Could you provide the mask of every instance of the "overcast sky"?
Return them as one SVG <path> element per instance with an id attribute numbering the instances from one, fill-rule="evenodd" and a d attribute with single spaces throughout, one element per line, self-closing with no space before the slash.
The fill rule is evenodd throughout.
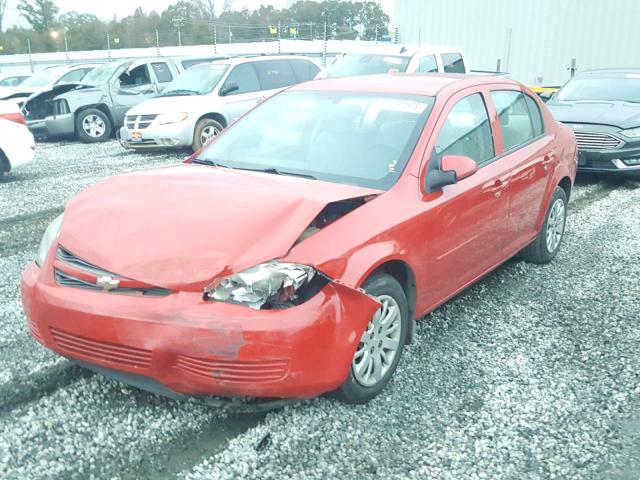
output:
<path id="1" fill-rule="evenodd" d="M 139 5 L 145 11 L 155 10 L 159 12 L 163 10 L 168 6 L 176 2 L 176 0 L 129 0 L 131 1 L 117 0 L 108 1 L 100 0 L 56 0 L 62 14 L 74 10 L 83 13 L 92 13 L 104 19 L 111 19 L 115 14 L 120 18 L 132 14 Z M 290 4 L 292 0 L 233 0 L 232 4 L 235 9 L 245 7 L 249 9 L 256 9 L 262 4 L 272 4 L 277 8 L 281 8 Z M 23 24 L 16 7 L 19 0 L 8 0 L 3 28 L 9 27 L 17 23 Z M 382 4 L 389 15 L 393 0 L 376 0 Z M 222 7 L 223 1 L 215 2 Z"/>

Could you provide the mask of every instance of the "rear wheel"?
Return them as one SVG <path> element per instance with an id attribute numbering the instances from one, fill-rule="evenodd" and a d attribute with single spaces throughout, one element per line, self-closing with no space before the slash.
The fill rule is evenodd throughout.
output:
<path id="1" fill-rule="evenodd" d="M 92 108 L 79 112 L 76 116 L 76 135 L 79 140 L 88 143 L 102 142 L 106 141 L 110 138 L 112 130 L 112 125 L 108 116 L 102 111 L 98 109 Z"/>
<path id="2" fill-rule="evenodd" d="M 224 128 L 222 124 L 217 121 L 210 118 L 205 118 L 198 121 L 195 127 L 192 148 L 194 152 L 201 148 L 221 132 Z"/>
<path id="3" fill-rule="evenodd" d="M 398 282 L 391 276 L 387 274 L 376 274 L 366 281 L 363 287 L 368 294 L 376 298 L 380 302 L 381 306 L 370 321 L 362 335 L 354 356 L 348 378 L 334 393 L 335 397 L 345 402 L 357 404 L 366 403 L 380 393 L 389 381 L 396 369 L 406 340 L 410 321 L 407 301 L 404 291 Z"/>
<path id="4" fill-rule="evenodd" d="M 564 235 L 566 223 L 567 201 L 567 197 L 565 191 L 560 187 L 556 187 L 547 212 L 543 226 L 533 243 L 524 249 L 521 253 L 522 258 L 529 262 L 541 264 L 548 263 L 555 258 L 559 250 Z"/>

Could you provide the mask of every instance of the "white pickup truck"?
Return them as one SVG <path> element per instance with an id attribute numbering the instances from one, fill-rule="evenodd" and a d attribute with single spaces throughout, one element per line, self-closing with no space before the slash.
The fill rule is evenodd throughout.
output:
<path id="1" fill-rule="evenodd" d="M 441 46 L 425 46 L 417 47 L 397 45 L 381 45 L 372 50 L 338 54 L 332 61 L 316 78 L 326 78 L 375 74 L 382 74 L 390 72 L 427 73 L 470 73 L 490 75 L 506 75 L 499 72 L 477 71 L 470 71 L 464 53 L 461 48 Z"/>

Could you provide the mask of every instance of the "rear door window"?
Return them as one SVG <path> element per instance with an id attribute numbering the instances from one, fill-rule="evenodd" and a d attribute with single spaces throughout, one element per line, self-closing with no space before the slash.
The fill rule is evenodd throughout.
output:
<path id="1" fill-rule="evenodd" d="M 316 76 L 320 69 L 317 65 L 310 61 L 301 59 L 290 59 L 289 62 L 293 70 L 295 78 L 298 83 L 311 80 Z"/>
<path id="2" fill-rule="evenodd" d="M 492 133 L 486 107 L 481 94 L 476 93 L 459 100 L 449 112 L 437 138 L 433 155 L 439 166 L 442 155 L 461 155 L 474 159 L 479 166 L 487 164 L 495 155 Z"/>
<path id="3" fill-rule="evenodd" d="M 159 83 L 167 83 L 173 81 L 173 76 L 166 62 L 154 62 L 152 65 L 153 70 L 157 79 Z"/>
<path id="4" fill-rule="evenodd" d="M 238 89 L 227 94 L 227 96 L 253 92 L 261 90 L 260 83 L 252 62 L 250 63 L 245 63 L 235 66 L 227 78 L 222 89 L 234 83 L 238 85 Z"/>
<path id="5" fill-rule="evenodd" d="M 438 68 L 436 59 L 435 55 L 424 55 L 420 60 L 418 71 L 419 72 L 423 73 L 438 72 Z"/>
<path id="6" fill-rule="evenodd" d="M 257 61 L 253 63 L 257 73 L 258 78 L 263 90 L 269 90 L 283 88 L 297 83 L 295 75 L 290 63 L 286 60 L 268 60 L 264 61 Z"/>
<path id="7" fill-rule="evenodd" d="M 505 150 L 507 151 L 515 149 L 528 143 L 541 134 L 541 121 L 538 109 L 537 112 L 537 119 L 532 117 L 526 100 L 527 96 L 521 92 L 509 90 L 502 90 L 500 91 L 492 91 L 491 96 L 495 105 L 500 121 L 500 125 L 502 132 Z"/>
<path id="8" fill-rule="evenodd" d="M 466 73 L 466 70 L 462 56 L 460 53 L 445 53 L 441 54 L 444 70 L 444 71 L 448 73 Z"/>

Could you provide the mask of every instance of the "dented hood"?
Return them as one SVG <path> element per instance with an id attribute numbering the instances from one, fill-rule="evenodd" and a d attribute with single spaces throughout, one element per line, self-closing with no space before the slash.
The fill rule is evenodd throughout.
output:
<path id="1" fill-rule="evenodd" d="M 84 191 L 72 199 L 66 207 L 59 242 L 73 254 L 107 271 L 145 283 L 174 290 L 201 290 L 216 277 L 285 255 L 305 229 L 328 203 L 380 193 L 376 190 L 293 177 L 193 165 L 180 166 L 146 171 L 108 179 Z"/>

